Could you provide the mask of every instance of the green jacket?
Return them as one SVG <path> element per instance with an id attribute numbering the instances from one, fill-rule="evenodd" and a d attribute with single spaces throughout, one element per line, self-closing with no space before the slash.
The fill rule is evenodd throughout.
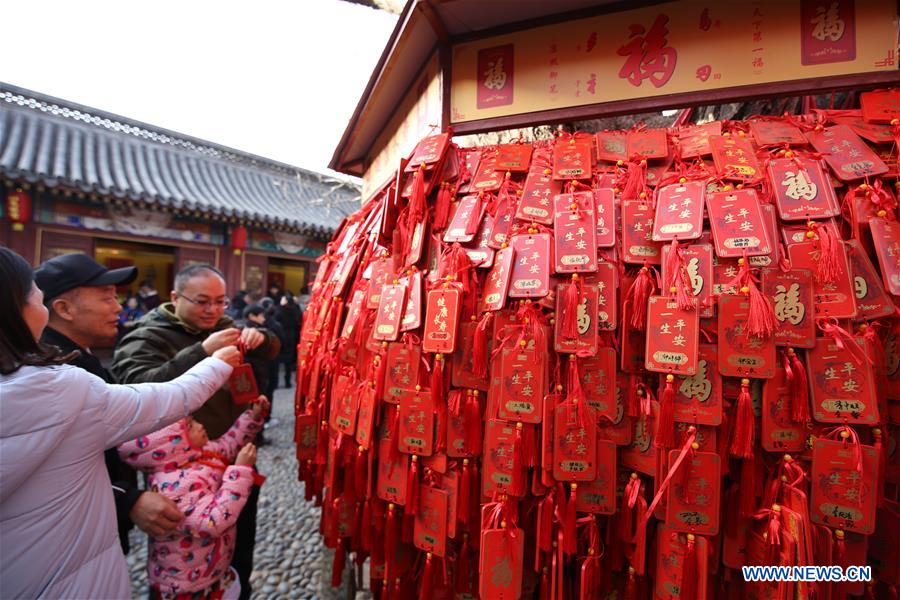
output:
<path id="1" fill-rule="evenodd" d="M 194 329 L 177 317 L 171 303 L 165 303 L 144 316 L 130 332 L 122 338 L 116 349 L 111 369 L 119 383 L 167 382 L 184 373 L 207 356 L 201 344 L 211 333 L 234 326 L 234 322 L 229 316 L 223 316 L 212 330 L 204 331 Z M 217 391 L 193 416 L 206 428 L 209 438 L 214 439 L 224 435 L 246 407 L 237 406 L 232 400 L 229 389 L 225 386 Z M 271 360 L 277 356 L 280 350 L 280 341 L 271 331 L 259 329 L 267 338 L 260 347 L 248 353 L 249 357 Z"/>

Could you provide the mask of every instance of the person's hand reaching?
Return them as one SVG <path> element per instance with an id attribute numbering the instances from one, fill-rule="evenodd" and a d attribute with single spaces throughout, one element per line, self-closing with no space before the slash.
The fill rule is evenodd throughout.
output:
<path id="1" fill-rule="evenodd" d="M 267 398 L 263 395 L 259 395 L 257 399 L 253 404 L 252 415 L 254 419 L 258 420 L 268 414 L 270 407 L 270 403 Z"/>
<path id="2" fill-rule="evenodd" d="M 239 452 L 235 461 L 235 465 L 252 466 L 255 464 L 257 457 L 257 449 L 252 443 L 248 443 Z"/>

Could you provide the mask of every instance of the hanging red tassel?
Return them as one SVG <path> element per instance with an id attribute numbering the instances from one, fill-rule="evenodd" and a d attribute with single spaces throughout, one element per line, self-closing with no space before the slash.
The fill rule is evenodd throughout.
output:
<path id="1" fill-rule="evenodd" d="M 469 556 L 470 552 L 467 546 L 468 538 L 468 534 L 463 532 L 463 537 L 458 556 L 456 566 L 456 574 L 454 590 L 458 596 L 470 593 L 470 585 L 471 577 L 469 563 Z"/>
<path id="2" fill-rule="evenodd" d="M 584 559 L 581 569 L 580 578 L 580 600 L 594 600 L 599 598 L 601 580 L 600 573 L 600 557 L 595 555 L 595 548 L 588 548 L 588 557 Z"/>
<path id="3" fill-rule="evenodd" d="M 451 198 L 450 184 L 442 182 L 436 198 L 433 221 L 432 226 L 434 231 L 440 231 L 446 228 L 449 222 Z"/>
<path id="4" fill-rule="evenodd" d="M 465 429 L 464 443 L 466 452 L 473 455 L 477 455 L 481 453 L 482 436 L 482 420 L 481 409 L 478 390 L 466 390 L 466 401 L 464 407 L 463 421 Z"/>
<path id="5" fill-rule="evenodd" d="M 563 311 L 562 336 L 567 339 L 573 339 L 578 337 L 577 323 L 578 321 L 578 306 L 580 302 L 581 294 L 581 282 L 577 273 L 573 273 L 570 285 L 566 289 L 563 300 Z"/>
<path id="6" fill-rule="evenodd" d="M 375 394 L 376 402 L 380 402 L 384 395 L 384 390 L 386 382 L 386 372 L 387 362 L 384 354 L 377 354 L 375 357 L 376 362 L 374 386 L 375 386 Z M 387 344 L 383 343 L 383 349 Z M 358 328 L 362 331 L 362 326 Z"/>
<path id="7" fill-rule="evenodd" d="M 425 172 L 422 166 L 415 172 L 410 200 L 409 201 L 408 210 L 410 229 L 410 235 L 415 225 L 419 223 L 425 215 L 426 207 L 425 187 L 424 183 L 425 177 Z"/>
<path id="8" fill-rule="evenodd" d="M 407 480 L 407 486 L 405 512 L 406 515 L 415 515 L 418 510 L 418 503 L 420 480 L 419 464 L 417 455 L 411 455 L 409 472 Z"/>
<path id="9" fill-rule="evenodd" d="M 342 542 L 337 545 L 333 561 L 331 583 L 332 587 L 338 587 L 342 584 L 344 568 L 346 563 L 346 553 L 343 542 Z"/>
<path id="10" fill-rule="evenodd" d="M 630 384 L 626 404 L 626 416 L 636 418 L 641 415 L 641 406 L 644 393 L 642 385 L 639 381 L 638 375 L 634 374 L 629 374 Z"/>
<path id="11" fill-rule="evenodd" d="M 444 404 L 445 400 L 444 363 L 444 356 L 440 353 L 435 353 L 432 367 L 430 384 L 431 390 L 432 405 L 436 408 Z"/>
<path id="12" fill-rule="evenodd" d="M 487 374 L 488 360 L 487 354 L 488 330 L 492 328 L 494 312 L 487 312 L 483 314 L 476 327 L 473 338 L 472 361 L 472 371 L 475 376 L 479 377 L 483 377 Z"/>
<path id="13" fill-rule="evenodd" d="M 625 302 L 630 308 L 631 319 L 630 324 L 632 328 L 639 331 L 643 331 L 645 326 L 647 313 L 648 302 L 656 287 L 651 267 L 646 265 L 640 269 L 638 275 L 626 294 Z"/>
<path id="14" fill-rule="evenodd" d="M 420 589 L 420 598 L 432 598 L 434 574 L 433 563 L 433 557 L 431 552 L 427 552 L 425 563 L 422 575 L 422 579 Z"/>
<path id="15" fill-rule="evenodd" d="M 756 512 L 757 508 L 756 504 L 758 481 L 755 455 L 751 451 L 751 456 L 743 458 L 741 462 L 740 481 L 739 511 L 742 516 L 746 517 L 750 517 Z"/>
<path id="16" fill-rule="evenodd" d="M 737 457 L 746 458 L 752 456 L 755 423 L 752 405 L 752 399 L 749 392 L 750 380 L 745 378 L 741 382 L 741 391 L 737 401 L 736 418 L 734 425 L 730 455 Z"/>
<path id="17" fill-rule="evenodd" d="M 800 361 L 793 348 L 788 347 L 786 351 L 785 363 L 790 362 L 792 376 L 790 381 L 791 399 L 791 411 L 793 421 L 797 423 L 806 423 L 809 419 L 809 400 L 808 396 L 809 392 L 808 380 L 804 364 Z"/>
<path id="18" fill-rule="evenodd" d="M 468 458 L 464 458 L 462 462 L 462 469 L 459 480 L 459 498 L 457 504 L 457 520 L 464 525 L 468 523 L 471 503 L 470 468 L 470 463 Z"/>
<path id="19" fill-rule="evenodd" d="M 874 440 L 874 446 L 878 459 L 878 472 L 876 484 L 876 505 L 881 508 L 884 504 L 885 473 L 886 467 L 886 447 L 883 443 L 881 428 L 873 428 L 872 432 Z"/>
<path id="20" fill-rule="evenodd" d="M 668 253 L 666 257 L 665 272 L 668 278 L 664 283 L 669 292 L 673 297 L 681 310 L 694 310 L 696 303 L 690 283 L 683 255 L 677 239 L 673 239 Z"/>
<path id="21" fill-rule="evenodd" d="M 523 496 L 526 490 L 527 476 L 525 454 L 525 449 L 523 431 L 524 426 L 522 422 L 516 422 L 516 431 L 513 446 L 513 462 L 511 480 L 509 491 L 511 495 L 519 497 Z"/>
<path id="22" fill-rule="evenodd" d="M 328 439 L 328 422 L 325 420 L 321 420 L 317 435 L 317 443 L 315 459 L 315 463 L 318 465 L 324 465 L 327 457 Z"/>
<path id="23" fill-rule="evenodd" d="M 398 531 L 399 525 L 397 521 L 397 509 L 394 503 L 388 503 L 384 537 L 385 583 L 390 582 L 395 575 L 393 567 L 393 559 L 400 540 Z"/>
<path id="24" fill-rule="evenodd" d="M 363 503 L 362 514 L 360 521 L 361 530 L 360 531 L 360 544 L 362 549 L 366 551 L 371 551 L 373 547 L 372 533 L 373 527 L 373 522 L 371 508 L 371 498 L 367 498 Z"/>
<path id="25" fill-rule="evenodd" d="M 544 497 L 538 504 L 538 509 L 536 526 L 537 546 L 540 551 L 549 552 L 552 550 L 552 539 L 555 496 L 553 491 Z"/>
<path id="26" fill-rule="evenodd" d="M 668 374 L 666 377 L 666 382 L 665 387 L 660 399 L 659 414 L 654 442 L 655 447 L 660 448 L 671 448 L 675 446 L 675 431 L 674 412 L 675 396 L 674 375 Z"/>
<path id="27" fill-rule="evenodd" d="M 696 542 L 694 534 L 688 533 L 686 536 L 686 544 L 682 564 L 680 592 L 678 596 L 679 600 L 697 600 L 698 559 L 696 549 Z"/>
<path id="28" fill-rule="evenodd" d="M 367 461 L 367 454 L 363 446 L 359 445 L 354 459 L 353 474 L 353 482 L 355 495 L 360 498 L 366 496 L 366 487 L 368 466 Z"/>
<path id="29" fill-rule="evenodd" d="M 551 588 L 550 573 L 548 567 L 544 566 L 541 571 L 540 589 L 540 593 L 539 598 L 544 599 L 551 599 Z"/>
<path id="30" fill-rule="evenodd" d="M 622 500 L 622 509 L 619 513 L 618 527 L 619 539 L 629 544 L 633 540 L 635 522 L 634 515 L 637 500 L 641 490 L 642 481 L 636 472 L 632 472 L 628 482 L 625 487 Z"/>
<path id="31" fill-rule="evenodd" d="M 570 483 L 570 494 L 567 503 L 566 501 L 563 528 L 563 549 L 566 555 L 575 555 L 577 552 L 577 538 L 576 523 L 577 517 L 575 505 L 575 500 L 578 486 L 577 483 Z"/>
<path id="32" fill-rule="evenodd" d="M 738 260 L 741 271 L 737 278 L 740 288 L 740 292 L 749 298 L 749 314 L 747 320 L 747 333 L 753 336 L 767 338 L 772 335 L 779 325 L 774 312 L 774 308 L 770 299 L 760 291 L 750 270 L 749 261 L 745 252 L 744 256 Z"/>
<path id="33" fill-rule="evenodd" d="M 628 571 L 628 578 L 626 584 L 625 592 L 624 596 L 625 600 L 638 600 L 638 587 L 636 571 L 633 567 L 629 566 Z"/>
<path id="34" fill-rule="evenodd" d="M 817 283 L 833 283 L 840 272 L 840 253 L 844 252 L 842 244 L 830 227 L 810 220 L 807 224 L 809 237 L 812 232 L 818 239 L 819 255 L 817 259 L 817 268 L 815 279 Z"/>

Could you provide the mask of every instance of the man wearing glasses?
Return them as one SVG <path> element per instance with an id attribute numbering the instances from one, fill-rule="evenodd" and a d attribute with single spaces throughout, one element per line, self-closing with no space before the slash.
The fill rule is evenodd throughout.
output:
<path id="1" fill-rule="evenodd" d="M 264 329 L 237 329 L 225 311 L 229 304 L 223 273 L 209 264 L 196 264 L 184 268 L 176 275 L 170 303 L 163 303 L 139 321 L 135 328 L 122 338 L 115 352 L 112 371 L 121 383 L 164 382 L 175 378 L 220 348 L 243 342 L 250 356 L 264 360 L 274 360 L 281 348 L 277 336 Z M 241 598 L 249 598 L 256 524 L 256 516 L 259 488 L 255 486 L 238 520 L 236 545 L 232 565 L 239 574 L 241 586 Z M 234 403 L 226 386 L 217 392 L 192 416 L 205 427 L 210 439 L 218 438 L 227 431 L 246 407 Z"/>

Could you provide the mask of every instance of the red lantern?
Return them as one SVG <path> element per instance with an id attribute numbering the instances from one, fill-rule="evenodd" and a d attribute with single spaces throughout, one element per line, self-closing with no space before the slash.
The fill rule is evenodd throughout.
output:
<path id="1" fill-rule="evenodd" d="M 246 227 L 242 225 L 238 225 L 232 229 L 231 236 L 231 245 L 235 255 L 240 255 L 246 246 L 248 234 Z"/>
<path id="2" fill-rule="evenodd" d="M 24 224 L 30 221 L 32 210 L 32 200 L 29 194 L 20 188 L 19 188 L 7 195 L 7 213 L 11 222 L 14 231 L 24 231 Z"/>

